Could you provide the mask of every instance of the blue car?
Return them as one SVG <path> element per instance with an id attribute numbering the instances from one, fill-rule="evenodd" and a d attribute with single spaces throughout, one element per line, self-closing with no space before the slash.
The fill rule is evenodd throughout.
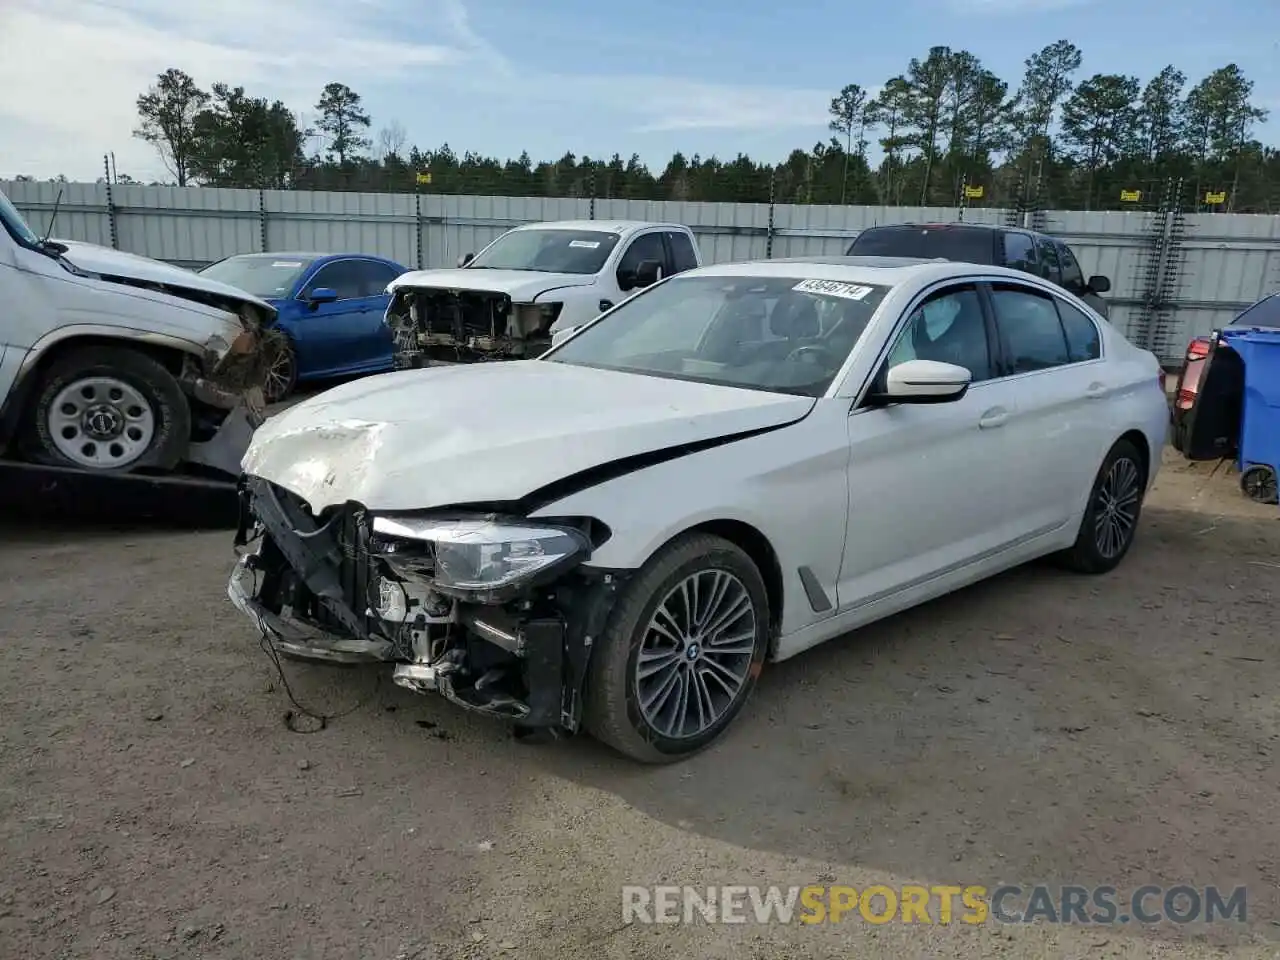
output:
<path id="1" fill-rule="evenodd" d="M 299 381 L 379 372 L 393 369 L 394 334 L 382 322 L 390 297 L 385 291 L 389 283 L 409 269 L 389 259 L 361 254 L 285 253 L 257 253 L 233 256 L 214 263 L 198 272 L 202 275 L 236 287 L 270 302 L 279 311 L 278 327 L 287 337 L 291 348 L 274 363 L 267 379 L 266 399 L 275 403 L 290 395 Z"/>

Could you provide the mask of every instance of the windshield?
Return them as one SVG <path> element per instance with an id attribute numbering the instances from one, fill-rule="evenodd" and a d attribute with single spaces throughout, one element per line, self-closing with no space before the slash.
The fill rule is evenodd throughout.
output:
<path id="1" fill-rule="evenodd" d="M 262 256 L 243 256 L 229 258 L 211 265 L 198 272 L 201 276 L 231 285 L 261 299 L 277 299 L 289 296 L 301 274 L 305 271 L 312 261 L 298 258 Z"/>
<path id="2" fill-rule="evenodd" d="M 869 256 L 906 257 L 927 259 L 942 258 L 952 261 L 991 264 L 994 258 L 994 232 L 989 230 L 948 226 L 927 227 L 922 225 L 905 225 L 885 228 L 870 228 L 859 234 L 847 250 L 847 256 Z"/>
<path id="3" fill-rule="evenodd" d="M 619 235 L 601 231 L 558 229 L 527 229 L 508 232 L 476 256 L 467 269 L 500 269 L 588 275 L 598 273 L 619 241 Z"/>
<path id="4" fill-rule="evenodd" d="M 1257 327 L 1268 328 L 1280 328 L 1280 294 L 1273 294 L 1257 302 L 1247 309 L 1231 322 L 1231 326 Z"/>
<path id="5" fill-rule="evenodd" d="M 40 239 L 31 229 L 22 216 L 7 198 L 4 193 L 0 191 L 0 221 L 8 233 L 21 243 L 32 246 L 39 245 Z"/>
<path id="6" fill-rule="evenodd" d="M 549 361 L 814 397 L 823 395 L 854 347 L 889 288 L 881 285 L 790 277 L 676 276 L 626 300 L 608 315 L 544 356 Z"/>

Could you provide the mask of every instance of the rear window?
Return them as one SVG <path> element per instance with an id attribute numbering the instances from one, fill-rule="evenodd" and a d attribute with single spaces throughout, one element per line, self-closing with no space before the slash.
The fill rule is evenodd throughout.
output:
<path id="1" fill-rule="evenodd" d="M 902 226 L 869 228 L 858 235 L 847 250 L 847 256 L 912 257 L 930 259 L 941 258 L 954 261 L 991 265 L 994 258 L 994 231 L 963 227 L 947 226 L 934 227 L 906 225 Z"/>

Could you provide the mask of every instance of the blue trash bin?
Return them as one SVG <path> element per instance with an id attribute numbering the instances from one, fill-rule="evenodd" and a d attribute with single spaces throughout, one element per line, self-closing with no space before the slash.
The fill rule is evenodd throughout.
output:
<path id="1" fill-rule="evenodd" d="M 1277 504 L 1277 478 L 1280 474 L 1280 330 L 1255 328 L 1247 330 L 1229 330 L 1224 332 L 1223 339 L 1240 356 L 1244 366 L 1244 392 L 1237 466 L 1240 470 L 1242 491 L 1257 502 Z"/>

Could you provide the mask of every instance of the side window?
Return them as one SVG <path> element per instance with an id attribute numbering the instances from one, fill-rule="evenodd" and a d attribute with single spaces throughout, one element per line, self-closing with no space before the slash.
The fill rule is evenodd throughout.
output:
<path id="1" fill-rule="evenodd" d="M 1020 287 L 1006 286 L 994 286 L 992 292 L 996 321 L 1007 350 L 1013 374 L 1026 373 L 1064 365 L 1070 362 L 1066 338 L 1053 298 Z"/>
<path id="2" fill-rule="evenodd" d="M 1052 283 L 1061 284 L 1062 280 L 1062 275 L 1056 241 L 1042 237 L 1037 239 L 1037 246 L 1043 269 L 1041 275 Z"/>
<path id="3" fill-rule="evenodd" d="M 364 296 L 365 282 L 360 262 L 353 260 L 342 260 L 333 262 L 322 267 L 307 285 L 307 292 L 317 288 L 327 287 L 335 290 L 339 300 L 355 299 Z"/>
<path id="4" fill-rule="evenodd" d="M 661 234 L 657 232 L 651 232 L 640 236 L 634 239 L 631 244 L 621 257 L 617 272 L 620 274 L 636 270 L 642 261 L 649 260 L 656 260 L 662 265 L 664 277 L 669 271 Z"/>
<path id="5" fill-rule="evenodd" d="M 909 360 L 924 359 L 956 364 L 969 370 L 975 383 L 990 379 L 994 376 L 991 354 L 981 303 L 976 287 L 971 284 L 946 289 L 935 294 L 914 310 L 889 355 L 888 364 L 889 369 Z"/>
<path id="6" fill-rule="evenodd" d="M 384 296 L 388 284 L 400 275 L 399 271 L 381 262 L 370 260 L 360 261 L 362 272 L 364 276 L 364 296 Z"/>
<path id="7" fill-rule="evenodd" d="M 1004 235 L 1005 265 L 1012 269 L 1016 269 L 1035 274 L 1039 274 L 1039 269 L 1035 247 L 1030 236 L 1024 233 L 1014 232 L 1009 232 Z"/>
<path id="8" fill-rule="evenodd" d="M 676 273 L 695 268 L 697 264 L 697 260 L 692 243 L 688 235 L 682 232 L 672 231 L 666 234 L 670 248 L 672 261 L 671 266 L 672 272 Z"/>
<path id="9" fill-rule="evenodd" d="M 1056 245 L 1062 269 L 1062 285 L 1067 289 L 1076 294 L 1084 292 L 1084 279 L 1082 271 L 1071 249 L 1065 243 L 1059 242 Z"/>
<path id="10" fill-rule="evenodd" d="M 1095 322 L 1077 308 L 1061 300 L 1057 300 L 1056 304 L 1066 339 L 1070 362 L 1082 362 L 1098 359 L 1101 354 L 1100 334 Z"/>

